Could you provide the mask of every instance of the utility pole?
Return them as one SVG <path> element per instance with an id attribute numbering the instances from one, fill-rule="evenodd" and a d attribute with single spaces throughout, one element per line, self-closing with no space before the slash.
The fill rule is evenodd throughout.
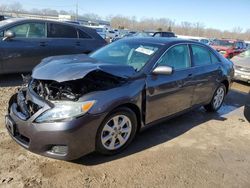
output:
<path id="1" fill-rule="evenodd" d="M 78 0 L 76 0 L 76 12 L 75 21 L 78 21 Z"/>

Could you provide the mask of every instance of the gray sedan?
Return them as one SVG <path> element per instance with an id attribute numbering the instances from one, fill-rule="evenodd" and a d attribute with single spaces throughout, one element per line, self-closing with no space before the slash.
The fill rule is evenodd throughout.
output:
<path id="1" fill-rule="evenodd" d="M 234 79 L 237 80 L 244 81 L 249 83 L 250 81 L 250 49 L 236 56 L 231 59 L 234 64 L 235 72 Z"/>
<path id="2" fill-rule="evenodd" d="M 149 37 L 147 38 L 133 38 L 121 39 L 98 50 L 88 56 L 82 55 L 58 56 L 44 59 L 33 71 L 31 79 L 19 92 L 10 99 L 8 115 L 6 117 L 6 126 L 12 138 L 20 145 L 33 152 L 50 157 L 65 160 L 72 160 L 94 151 L 109 155 L 119 153 L 128 146 L 141 129 L 180 114 L 197 107 L 204 106 L 207 111 L 217 111 L 221 106 L 229 88 L 233 71 L 233 64 L 207 45 L 196 42 L 171 38 L 159 38 Z"/>

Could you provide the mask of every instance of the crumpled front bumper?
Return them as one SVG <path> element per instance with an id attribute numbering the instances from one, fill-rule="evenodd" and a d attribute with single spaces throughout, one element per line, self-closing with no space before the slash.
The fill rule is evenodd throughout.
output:
<path id="1" fill-rule="evenodd" d="M 31 89 L 27 89 L 23 91 L 21 89 L 19 96 L 22 96 L 22 93 L 25 93 L 25 103 L 32 102 L 41 107 L 40 109 L 29 117 L 24 113 L 20 106 L 26 104 L 20 104 L 20 98 L 18 96 L 10 101 L 8 114 L 6 117 L 6 126 L 12 138 L 19 144 L 25 148 L 35 153 L 53 158 L 65 160 L 71 160 L 76 159 L 95 150 L 95 146 L 96 134 L 99 126 L 103 120 L 105 116 L 104 114 L 100 114 L 96 115 L 86 114 L 81 117 L 75 118 L 69 121 L 58 122 L 44 123 L 36 123 L 35 120 L 38 116 L 49 108 L 50 108 L 50 104 L 46 101 L 38 96 Z M 55 153 L 51 150 L 53 146 L 65 146 L 67 149 L 65 153 L 61 154 Z"/>

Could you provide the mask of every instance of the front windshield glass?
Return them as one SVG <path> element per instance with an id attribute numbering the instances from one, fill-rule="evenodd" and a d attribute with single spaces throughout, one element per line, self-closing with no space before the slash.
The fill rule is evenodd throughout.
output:
<path id="1" fill-rule="evenodd" d="M 213 40 L 213 45 L 220 46 L 232 47 L 234 44 L 234 43 L 227 40 L 215 40 L 214 42 Z"/>
<path id="2" fill-rule="evenodd" d="M 90 55 L 90 57 L 91 57 L 106 63 L 117 64 L 132 66 L 136 71 L 140 71 L 145 64 L 150 60 L 159 49 L 162 46 L 153 44 L 147 44 L 139 42 L 118 41 L 113 43 L 112 43 L 98 50 Z"/>
<path id="3" fill-rule="evenodd" d="M 239 55 L 241 57 L 247 57 L 245 58 L 250 57 L 250 49 L 244 52 Z"/>

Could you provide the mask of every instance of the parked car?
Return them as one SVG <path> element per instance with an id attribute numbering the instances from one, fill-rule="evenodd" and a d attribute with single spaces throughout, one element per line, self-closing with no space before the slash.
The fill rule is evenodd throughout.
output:
<path id="1" fill-rule="evenodd" d="M 233 76 L 233 66 L 232 62 L 223 57 L 210 47 L 200 43 L 172 38 L 158 38 L 149 37 L 145 38 L 128 38 L 114 42 L 96 51 L 89 56 L 84 55 L 57 56 L 44 59 L 39 65 L 34 68 L 30 81 L 10 99 L 8 114 L 6 118 L 6 126 L 12 138 L 19 144 L 29 150 L 42 155 L 58 159 L 69 160 L 75 159 L 93 151 L 97 151 L 103 154 L 116 154 L 128 146 L 134 138 L 137 132 L 143 128 L 198 107 L 203 106 L 209 111 L 217 111 L 221 106 L 225 96 L 229 89 L 231 80 Z"/>
<path id="2" fill-rule="evenodd" d="M 5 16 L 1 15 L 0 16 L 0 21 L 1 21 L 5 20 Z"/>
<path id="3" fill-rule="evenodd" d="M 118 37 L 119 37 L 117 33 L 115 31 L 111 30 L 109 30 L 108 32 L 107 30 L 106 37 L 112 39 Z"/>
<path id="4" fill-rule="evenodd" d="M 250 122 L 250 89 L 247 97 L 247 99 L 244 109 L 244 115 L 248 122 Z"/>
<path id="5" fill-rule="evenodd" d="M 236 56 L 231 59 L 234 64 L 235 72 L 234 78 L 235 80 L 239 80 L 243 81 L 248 82 L 250 83 L 250 49 Z"/>
<path id="6" fill-rule="evenodd" d="M 227 58 L 231 58 L 245 51 L 246 49 L 246 45 L 244 41 L 238 40 L 220 39 L 215 39 L 217 40 L 213 40 L 213 41 L 210 45 L 216 50 L 226 57 Z"/>
<path id="7" fill-rule="evenodd" d="M 105 45 L 106 43 L 93 29 L 74 24 L 53 21 L 32 19 L 9 19 L 1 22 L 0 23 L 0 74 L 23 72 L 28 72 L 44 58 L 49 56 L 67 54 L 72 54 L 89 53 Z"/>
<path id="8" fill-rule="evenodd" d="M 176 37 L 176 35 L 172 32 L 155 32 L 153 35 L 153 37 Z"/>

